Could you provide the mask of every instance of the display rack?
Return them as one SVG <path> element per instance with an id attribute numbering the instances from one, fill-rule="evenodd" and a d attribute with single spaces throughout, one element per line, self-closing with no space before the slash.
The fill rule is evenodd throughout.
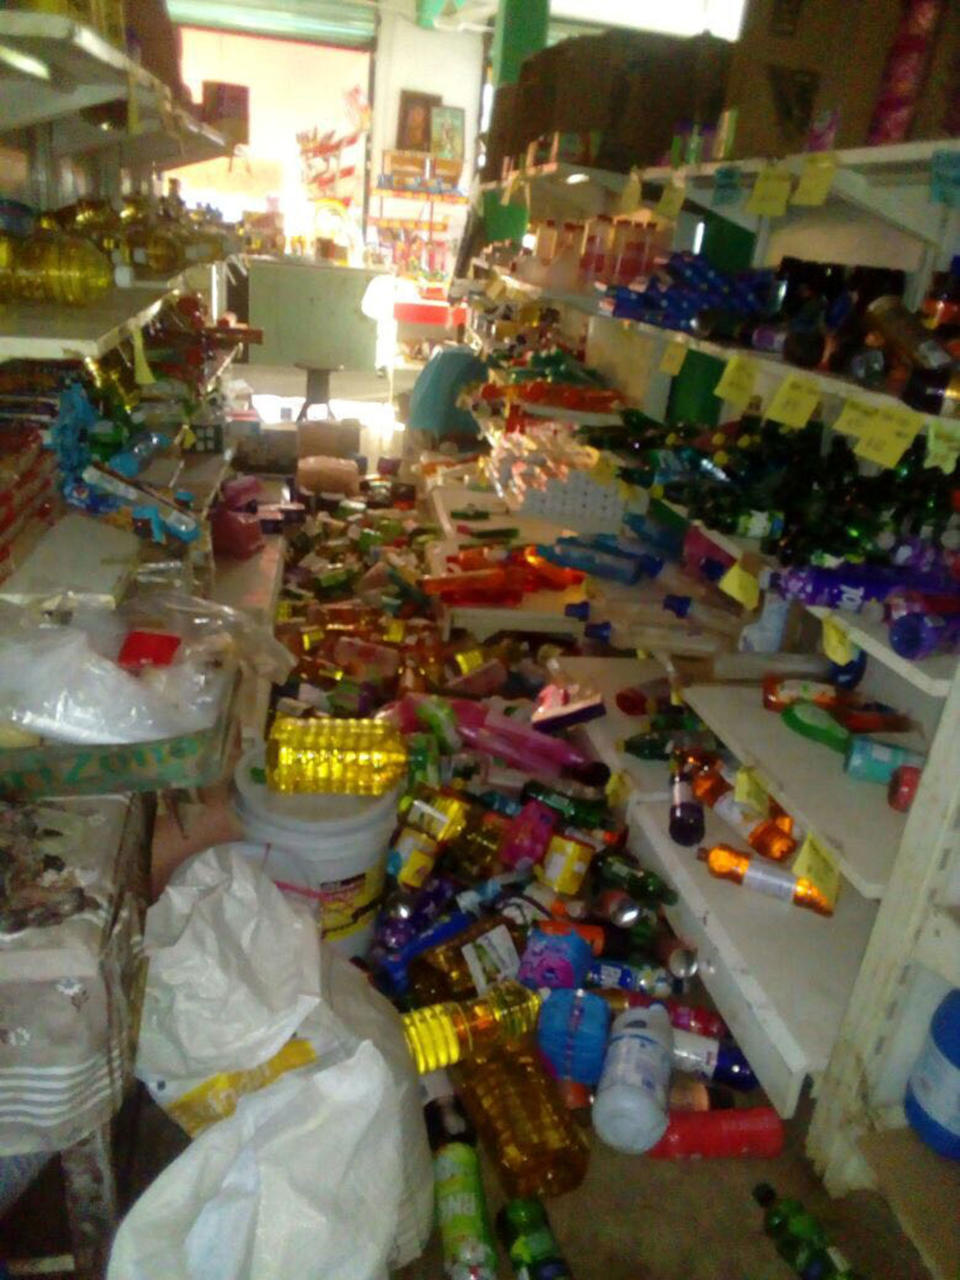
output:
<path id="1" fill-rule="evenodd" d="M 791 906 L 771 912 L 742 888 L 717 879 L 668 837 L 664 804 L 644 798 L 638 787 L 652 785 L 646 766 L 630 765 L 617 749 L 616 732 L 597 719 L 581 731 L 600 757 L 624 774 L 634 791 L 628 805 L 636 853 L 675 884 L 681 901 L 666 911 L 673 926 L 698 947 L 704 981 L 777 1107 L 789 1114 L 807 1077 L 814 1080 L 816 1103 L 806 1145 L 832 1193 L 874 1185 L 885 1192 L 937 1280 L 957 1280 L 956 1169 L 931 1154 L 906 1127 L 901 1098 L 939 994 L 960 982 L 960 799 L 955 763 L 960 755 L 960 664 L 954 654 L 913 662 L 892 651 L 884 624 L 848 613 L 812 608 L 813 617 L 830 620 L 870 657 L 869 676 L 890 700 L 916 711 L 927 732 L 927 758 L 914 804 L 906 817 L 888 809 L 882 790 L 847 777 L 839 755 L 795 735 L 763 707 L 758 687 L 695 684 L 686 691 L 690 704 L 785 806 L 812 829 L 834 856 L 843 879 L 834 918 L 823 921 Z M 784 219 L 755 218 L 744 207 L 753 179 L 770 161 L 757 159 L 673 169 L 645 168 L 630 179 L 576 166 L 546 166 L 498 186 L 505 199 L 525 199 L 534 218 L 629 212 L 641 201 L 653 206 L 666 183 L 682 186 L 685 210 L 710 210 L 755 232 L 754 265 L 767 265 L 772 233 L 786 226 L 810 245 L 809 257 L 829 254 L 829 225 L 868 226 L 875 246 L 880 225 L 899 247 L 912 240 L 906 300 L 919 303 L 933 270 L 945 267 L 960 244 L 960 212 L 931 198 L 931 160 L 936 152 L 960 153 L 960 139 L 838 151 L 825 209 L 789 206 Z M 763 402 L 789 373 L 816 387 L 828 428 L 847 400 L 882 410 L 905 407 L 897 398 L 832 375 L 795 368 L 772 356 L 612 316 L 596 296 L 553 294 L 496 269 L 503 287 L 484 290 L 489 300 L 542 300 L 587 324 L 587 360 L 616 380 L 628 375 L 633 402 L 657 418 L 663 415 L 672 377 L 658 366 L 671 343 L 726 361 L 735 354 L 749 361 Z M 714 543 L 753 572 L 765 562 L 756 543 L 702 528 Z M 605 693 L 617 660 L 558 660 L 572 678 L 590 674 Z M 736 169 L 742 192 L 733 208 L 716 199 L 720 169 Z M 696 212 L 675 222 L 675 247 L 691 247 Z M 778 162 L 795 176 L 816 161 L 800 154 Z M 707 839 L 723 839 L 723 826 L 709 813 Z M 631 355 L 631 340 L 648 348 Z"/>
<path id="2" fill-rule="evenodd" d="M 0 308 L 0 358 L 71 360 L 101 357 L 155 318 L 166 301 L 176 293 L 177 287 L 165 286 L 159 289 L 135 290 L 112 288 L 98 301 L 88 306 L 71 308 L 54 304 L 11 303 Z"/>

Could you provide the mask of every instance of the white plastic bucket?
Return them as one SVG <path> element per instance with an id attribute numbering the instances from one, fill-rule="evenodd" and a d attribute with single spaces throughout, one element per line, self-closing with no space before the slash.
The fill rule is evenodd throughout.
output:
<path id="1" fill-rule="evenodd" d="M 234 803 L 246 840 L 241 852 L 255 860 L 280 889 L 314 912 L 325 940 L 344 956 L 364 955 L 372 938 L 378 901 L 382 893 L 390 838 L 395 825 L 399 790 L 377 797 L 316 794 L 287 795 L 271 791 L 265 786 L 263 747 L 257 747 L 243 755 L 234 773 Z"/>

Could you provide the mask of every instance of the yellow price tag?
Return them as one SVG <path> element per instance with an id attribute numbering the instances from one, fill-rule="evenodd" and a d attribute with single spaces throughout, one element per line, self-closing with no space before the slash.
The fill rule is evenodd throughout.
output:
<path id="1" fill-rule="evenodd" d="M 895 467 L 920 430 L 922 419 L 907 407 L 880 409 L 861 432 L 855 448 L 856 455 L 885 467 Z"/>
<path id="2" fill-rule="evenodd" d="M 180 443 L 183 448 L 189 450 L 193 448 L 197 442 L 197 437 L 189 425 L 185 425 L 181 434 Z"/>
<path id="3" fill-rule="evenodd" d="M 728 569 L 718 584 L 721 590 L 750 610 L 754 610 L 758 607 L 760 598 L 760 590 L 758 578 L 744 569 L 741 562 L 737 562 Z"/>
<path id="4" fill-rule="evenodd" d="M 642 187 L 639 172 L 636 168 L 632 168 L 628 178 L 620 195 L 618 203 L 618 214 L 627 215 L 634 213 L 640 206 L 642 197 Z"/>
<path id="5" fill-rule="evenodd" d="M 141 386 L 153 384 L 156 380 L 149 366 L 145 352 L 142 332 L 138 326 L 132 330 L 131 337 L 134 359 L 134 371 L 136 383 Z"/>
<path id="6" fill-rule="evenodd" d="M 745 207 L 746 211 L 757 216 L 770 217 L 781 217 L 785 215 L 792 185 L 792 176 L 787 169 L 776 166 L 769 166 L 758 174 L 753 189 Z"/>
<path id="7" fill-rule="evenodd" d="M 506 293 L 506 285 L 502 278 L 498 276 L 494 276 L 488 281 L 484 292 L 486 297 L 492 301 L 496 301 Z"/>
<path id="8" fill-rule="evenodd" d="M 723 400 L 739 406 L 746 406 L 753 396 L 756 377 L 755 366 L 748 360 L 738 355 L 728 361 L 723 374 L 714 391 L 714 395 Z"/>
<path id="9" fill-rule="evenodd" d="M 735 801 L 764 816 L 768 813 L 769 801 L 767 790 L 759 781 L 753 769 L 741 766 L 736 775 L 734 789 L 734 797 Z"/>
<path id="10" fill-rule="evenodd" d="M 926 466 L 937 467 L 947 475 L 953 474 L 957 459 L 960 454 L 960 424 L 938 419 L 927 421 Z"/>
<path id="11" fill-rule="evenodd" d="M 839 415 L 832 425 L 833 429 L 838 432 L 850 435 L 859 435 L 868 424 L 876 412 L 874 408 L 859 401 L 851 399 L 845 402 Z"/>
<path id="12" fill-rule="evenodd" d="M 806 157 L 798 184 L 790 200 L 792 205 L 811 207 L 823 205 L 829 193 L 837 167 L 836 157 L 829 153 L 815 153 Z"/>
<path id="13" fill-rule="evenodd" d="M 612 485 L 618 478 L 618 467 L 608 455 L 601 453 L 596 463 L 589 473 L 595 483 L 605 486 Z"/>
<path id="14" fill-rule="evenodd" d="M 608 804 L 615 809 L 624 806 L 629 798 L 630 792 L 630 783 L 624 771 L 617 771 L 611 774 L 605 789 L 605 793 Z"/>
<path id="15" fill-rule="evenodd" d="M 674 341 L 666 345 L 662 354 L 659 366 L 660 372 L 673 376 L 677 375 L 680 371 L 686 358 L 688 347 L 682 343 Z"/>
<path id="16" fill-rule="evenodd" d="M 791 869 L 797 877 L 809 880 L 823 895 L 831 905 L 835 907 L 840 885 L 840 873 L 836 862 L 832 854 L 813 833 L 809 832 Z"/>
<path id="17" fill-rule="evenodd" d="M 127 130 L 132 136 L 140 133 L 140 106 L 137 94 L 137 83 L 135 73 L 131 70 L 128 74 L 128 80 L 127 89 L 128 93 L 127 102 Z"/>
<path id="18" fill-rule="evenodd" d="M 789 427 L 797 429 L 805 427 L 819 402 L 820 394 L 817 386 L 797 375 L 791 374 L 782 382 L 765 412 L 766 417 Z"/>
<path id="19" fill-rule="evenodd" d="M 838 621 L 831 617 L 826 617 L 822 623 L 822 643 L 823 651 L 830 661 L 840 666 L 845 666 L 854 660 L 858 651 L 858 647 L 852 644 L 846 630 Z"/>
<path id="20" fill-rule="evenodd" d="M 676 220 L 682 208 L 685 197 L 685 187 L 671 181 L 665 185 L 655 211 L 660 216 L 669 220 Z"/>

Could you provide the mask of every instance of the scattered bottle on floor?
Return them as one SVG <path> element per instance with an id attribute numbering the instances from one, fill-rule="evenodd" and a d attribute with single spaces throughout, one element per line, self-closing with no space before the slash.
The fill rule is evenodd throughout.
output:
<path id="1" fill-rule="evenodd" d="M 516 1198 L 509 1201 L 501 1210 L 497 1217 L 497 1230 L 510 1258 L 517 1280 L 573 1280 L 573 1274 L 563 1257 L 559 1244 L 552 1230 L 545 1208 L 537 1198 Z"/>
<path id="2" fill-rule="evenodd" d="M 724 1158 L 735 1157 L 772 1158 L 781 1154 L 784 1140 L 783 1124 L 775 1109 L 768 1107 L 671 1111 L 667 1128 L 662 1138 L 648 1153 L 651 1157 L 675 1159 L 686 1158 Z"/>
<path id="3" fill-rule="evenodd" d="M 648 1009 L 633 1009 L 619 1015 L 615 1021 L 592 1111 L 593 1124 L 599 1138 L 619 1151 L 638 1154 L 647 1151 L 661 1139 L 667 1128 L 667 1100 L 671 1071 L 672 1031 L 667 1011 L 662 1005 L 654 1004 Z"/>
<path id="4" fill-rule="evenodd" d="M 433 1152 L 436 1212 L 442 1248 L 443 1273 L 447 1280 L 497 1280 L 497 1259 L 490 1228 L 475 1135 L 465 1113 L 454 1096 L 432 1100 L 424 1110 L 428 1133 Z"/>
<path id="5" fill-rule="evenodd" d="M 404 1032 L 410 1052 L 420 1074 L 448 1067 L 468 1057 L 477 1060 L 488 1057 L 500 1047 L 533 1031 L 536 1026 L 541 1001 L 537 993 L 513 981 L 492 988 L 483 995 L 466 1002 L 450 1001 L 417 1009 L 403 1015 Z"/>
<path id="6" fill-rule="evenodd" d="M 455 1069 L 463 1102 L 483 1142 L 497 1164 L 505 1190 L 511 1196 L 529 1197 L 561 1194 L 579 1187 L 586 1173 L 590 1153 L 586 1139 L 565 1105 L 555 1081 L 550 1077 L 535 1051 L 522 1046 L 502 1052 L 481 1063 L 464 1063 Z"/>

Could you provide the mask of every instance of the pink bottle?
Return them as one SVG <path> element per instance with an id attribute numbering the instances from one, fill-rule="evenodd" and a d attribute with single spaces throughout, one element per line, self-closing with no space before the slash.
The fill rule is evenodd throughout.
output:
<path id="1" fill-rule="evenodd" d="M 511 820 L 499 852 L 500 859 L 507 866 L 526 870 L 541 861 L 555 831 L 556 815 L 552 809 L 536 800 L 529 800 L 520 813 Z"/>

